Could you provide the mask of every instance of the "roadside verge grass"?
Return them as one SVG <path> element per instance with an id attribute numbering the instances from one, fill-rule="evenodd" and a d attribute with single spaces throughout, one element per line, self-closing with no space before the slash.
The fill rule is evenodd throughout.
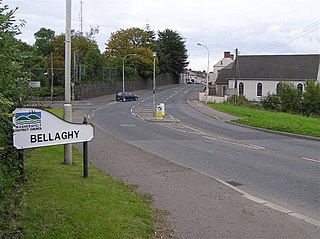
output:
<path id="1" fill-rule="evenodd" d="M 122 238 L 149 238 L 154 231 L 153 220 L 153 212 L 149 205 L 147 197 L 141 195 L 135 194 L 132 186 L 128 186 L 123 183 L 112 179 L 91 165 L 89 167 L 89 179 L 83 179 L 82 162 L 82 155 L 74 148 L 73 165 L 70 166 L 63 164 L 63 146 L 50 146 L 29 151 L 26 158 L 25 167 L 28 181 L 24 187 L 25 195 L 23 199 L 23 205 L 21 215 L 21 225 L 24 229 L 23 238 Z"/>
<path id="2" fill-rule="evenodd" d="M 262 128 L 278 131 L 310 136 L 316 137 L 320 137 L 320 118 L 313 117 L 306 117 L 298 115 L 294 115 L 286 113 L 282 113 L 274 112 L 252 108 L 244 106 L 233 105 L 224 103 L 208 103 L 208 106 L 214 109 L 236 116 L 242 117 L 242 119 L 235 120 L 234 122 L 241 124 Z"/>

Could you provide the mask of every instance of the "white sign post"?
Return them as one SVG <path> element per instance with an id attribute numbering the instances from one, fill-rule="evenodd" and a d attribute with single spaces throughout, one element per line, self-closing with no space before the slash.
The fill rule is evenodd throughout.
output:
<path id="1" fill-rule="evenodd" d="M 51 113 L 42 109 L 32 108 L 18 108 L 13 111 L 13 146 L 20 150 L 30 148 L 41 147 L 46 146 L 77 143 L 84 142 L 84 143 L 92 140 L 94 136 L 94 129 L 92 125 L 85 122 L 84 124 L 80 123 L 71 123 L 59 118 Z"/>

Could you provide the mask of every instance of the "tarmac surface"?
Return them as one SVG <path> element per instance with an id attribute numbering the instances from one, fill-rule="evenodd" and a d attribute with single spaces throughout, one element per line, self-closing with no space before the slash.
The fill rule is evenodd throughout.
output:
<path id="1" fill-rule="evenodd" d="M 227 185 L 218 179 L 209 176 L 180 165 L 175 164 L 163 158 L 132 145 L 104 132 L 100 126 L 91 121 L 95 126 L 95 139 L 89 143 L 89 151 L 90 161 L 106 173 L 114 178 L 136 186 L 138 193 L 152 195 L 152 203 L 164 220 L 158 220 L 158 227 L 155 237 L 160 238 L 188 238 L 193 239 L 236 238 L 320 238 L 320 226 L 317 221 L 306 222 L 305 218 L 299 219 L 300 215 L 292 215 L 284 209 L 253 197 L 238 190 L 234 187 Z M 197 101 L 196 94 L 192 94 L 187 104 L 216 119 L 227 121 L 234 119 L 234 117 L 211 109 L 201 102 Z M 73 112 L 74 122 L 82 122 L 84 114 L 90 114 L 90 109 L 78 109 Z M 150 111 L 143 112 L 133 112 L 138 117 L 151 122 L 156 121 Z M 114 100 L 112 95 L 89 100 L 106 102 Z M 164 120 L 174 123 L 176 119 L 170 116 L 165 116 Z"/>

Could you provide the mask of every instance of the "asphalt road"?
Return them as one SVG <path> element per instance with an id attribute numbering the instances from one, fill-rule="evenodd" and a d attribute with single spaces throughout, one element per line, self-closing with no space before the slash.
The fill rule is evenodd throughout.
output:
<path id="1" fill-rule="evenodd" d="M 160 123 L 144 121 L 132 114 L 132 111 L 137 112 L 152 108 L 152 97 L 151 92 L 144 92 L 139 95 L 139 102 L 118 102 L 112 101 L 108 103 L 102 102 L 95 105 L 96 109 L 92 115 L 94 121 L 106 132 L 130 143 L 177 164 L 185 166 L 194 170 L 224 181 L 256 197 L 276 204 L 288 209 L 318 220 L 320 219 L 320 145 L 319 141 L 307 140 L 265 132 L 230 124 L 203 114 L 188 105 L 187 101 L 193 91 L 201 85 L 178 85 L 173 87 L 165 87 L 157 91 L 157 102 L 164 102 L 166 106 L 166 112 L 181 121 L 177 123 Z M 87 107 L 92 107 L 89 102 Z M 84 110 L 86 105 L 82 104 Z"/>

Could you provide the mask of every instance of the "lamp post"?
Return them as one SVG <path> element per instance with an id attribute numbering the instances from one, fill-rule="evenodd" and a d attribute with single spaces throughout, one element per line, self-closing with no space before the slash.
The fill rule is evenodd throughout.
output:
<path id="1" fill-rule="evenodd" d="M 124 84 L 125 74 L 125 67 L 124 66 L 125 66 L 124 62 L 125 64 L 125 59 L 129 56 L 134 56 L 138 54 L 128 54 L 123 57 L 123 73 L 122 71 L 123 75 L 122 73 L 123 77 L 122 90 L 123 93 L 125 90 Z"/>
<path id="2" fill-rule="evenodd" d="M 155 61 L 157 54 L 158 53 L 154 51 L 152 52 L 153 60 L 153 114 L 155 117 L 156 113 L 156 88 L 155 73 Z"/>
<path id="3" fill-rule="evenodd" d="M 50 55 L 51 59 L 51 101 L 53 101 L 53 75 L 54 77 L 53 68 L 53 54 L 52 51 Z"/>
<path id="4" fill-rule="evenodd" d="M 198 42 L 197 45 L 200 46 L 204 47 L 207 51 L 208 56 L 207 71 L 206 87 L 206 91 L 205 93 L 206 95 L 205 101 L 206 105 L 208 101 L 209 87 L 209 83 L 208 85 L 209 79 L 209 49 L 204 45 Z"/>

